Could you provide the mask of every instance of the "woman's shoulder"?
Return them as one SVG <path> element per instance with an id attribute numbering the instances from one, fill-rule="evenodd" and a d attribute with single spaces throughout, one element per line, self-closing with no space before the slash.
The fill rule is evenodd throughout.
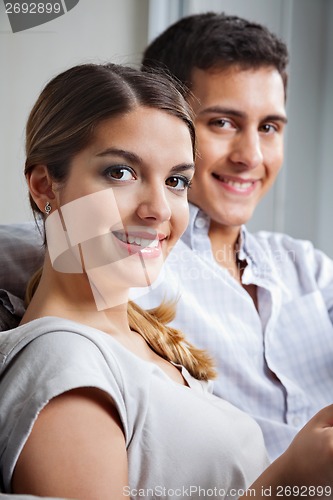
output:
<path id="1" fill-rule="evenodd" d="M 73 388 L 88 386 L 100 388 L 121 401 L 124 390 L 124 383 L 118 356 L 110 342 L 109 336 L 82 324 L 56 317 L 45 317 L 28 322 L 12 330 L 1 333 L 0 338 L 0 374 L 14 391 L 16 384 L 21 384 L 25 391 L 48 391 L 52 396 Z M 4 385 L 3 381 L 0 385 L 0 393 Z"/>
<path id="2" fill-rule="evenodd" d="M 49 353 L 47 360 L 49 362 L 58 355 L 61 354 L 61 359 L 65 361 L 67 352 L 72 360 L 73 350 L 76 351 L 78 345 L 81 344 L 77 354 L 84 354 L 86 350 L 84 348 L 85 344 L 91 353 L 91 344 L 98 346 L 98 336 L 92 334 L 91 329 L 85 325 L 61 318 L 53 317 L 42 317 L 20 325 L 14 329 L 5 331 L 0 334 L 0 354 L 1 366 L 7 365 L 19 353 L 34 351 L 34 358 L 37 359 L 44 351 Z M 99 349 L 93 349 L 92 352 L 97 352 Z"/>
<path id="3" fill-rule="evenodd" d="M 141 382 L 150 377 L 148 366 L 126 349 L 109 334 L 81 323 L 57 317 L 43 317 L 21 325 L 13 330 L 9 330 L 0 334 L 0 376 L 5 373 L 7 378 L 11 378 L 14 385 L 19 370 L 22 379 L 33 386 L 48 387 L 51 382 L 60 386 L 64 390 L 71 387 L 94 386 L 106 391 L 120 401 L 125 401 L 127 393 L 131 392 L 138 379 L 139 373 Z"/>
<path id="4" fill-rule="evenodd" d="M 70 390 L 87 387 L 96 388 L 108 394 L 114 402 L 122 421 L 127 422 L 127 411 L 125 399 L 128 388 L 124 387 L 124 382 L 117 358 L 112 348 L 106 349 L 104 338 L 92 329 L 81 324 L 59 318 L 45 317 L 23 324 L 16 328 L 0 334 L 0 398 L 2 402 L 3 418 L 8 421 L 21 423 L 23 427 L 30 425 L 29 417 L 34 418 L 51 399 Z M 24 433 L 29 432 L 26 427 Z"/>
<path id="5" fill-rule="evenodd" d="M 50 401 L 57 397 L 76 389 L 97 389 L 107 395 L 112 400 L 122 422 L 126 443 L 130 440 L 133 425 L 130 419 L 126 401 L 127 387 L 124 391 L 123 381 L 117 361 L 112 349 L 107 353 L 102 340 L 102 333 L 75 322 L 52 317 L 45 317 L 21 325 L 15 329 L 0 334 L 0 350 L 1 356 L 0 389 L 1 410 L 0 421 L 0 454 L 4 456 L 6 482 L 10 481 L 12 469 L 20 450 L 28 438 L 39 414 Z"/>

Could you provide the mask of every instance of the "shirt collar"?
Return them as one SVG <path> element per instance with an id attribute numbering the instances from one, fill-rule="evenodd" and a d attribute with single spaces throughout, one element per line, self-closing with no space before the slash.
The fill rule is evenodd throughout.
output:
<path id="1" fill-rule="evenodd" d="M 194 235 L 199 233 L 208 237 L 209 230 L 210 224 L 210 217 L 202 210 L 197 206 L 189 202 L 189 223 L 186 230 L 183 235 L 182 239 L 186 245 L 193 249 L 194 241 Z M 241 226 L 240 236 L 238 241 L 239 249 L 239 255 L 242 260 L 246 258 L 250 253 L 248 247 L 251 242 L 248 241 L 251 235 L 247 230 L 245 226 Z"/>
<path id="2" fill-rule="evenodd" d="M 267 247 L 263 248 L 258 236 L 253 234 L 243 225 L 241 227 L 238 242 L 238 257 L 240 261 L 246 261 L 248 265 L 245 269 L 244 276 L 252 282 L 252 276 L 256 276 L 256 282 L 260 280 L 260 282 L 277 281 L 278 277 L 275 270 L 274 265 L 272 265 L 272 257 Z M 185 232 L 182 237 L 182 241 L 191 249 L 197 251 L 203 250 L 206 251 L 211 248 L 210 245 L 209 234 L 210 220 L 209 216 L 198 207 L 189 202 L 189 223 Z"/>
<path id="3" fill-rule="evenodd" d="M 183 242 L 192 249 L 194 248 L 194 235 L 200 233 L 208 237 L 208 233 L 210 224 L 210 219 L 208 215 L 195 205 L 189 202 L 189 223 L 185 232 L 182 237 Z"/>
<path id="4" fill-rule="evenodd" d="M 251 235 L 245 226 L 241 226 L 240 234 L 238 240 L 237 244 L 238 248 L 238 256 L 239 260 L 244 260 L 253 262 L 254 261 L 253 254 L 254 247 L 254 243 L 251 239 Z"/>
<path id="5" fill-rule="evenodd" d="M 279 276 L 279 272 L 274 260 L 274 255 L 271 250 L 270 245 L 265 244 L 266 240 L 260 238 L 260 233 L 253 234 L 248 231 L 245 226 L 242 226 L 239 242 L 239 260 L 245 260 L 248 265 L 244 270 L 243 281 L 263 285 L 271 283 L 278 283 L 278 290 L 282 290 L 286 293 L 289 293 L 285 283 L 282 282 Z"/>

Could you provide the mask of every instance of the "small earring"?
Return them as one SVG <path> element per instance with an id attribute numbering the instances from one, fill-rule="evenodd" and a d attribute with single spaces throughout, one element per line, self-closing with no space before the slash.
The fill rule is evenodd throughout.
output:
<path id="1" fill-rule="evenodd" d="M 44 209 L 47 215 L 49 215 L 52 209 L 51 204 L 50 205 L 49 200 L 46 204 Z"/>

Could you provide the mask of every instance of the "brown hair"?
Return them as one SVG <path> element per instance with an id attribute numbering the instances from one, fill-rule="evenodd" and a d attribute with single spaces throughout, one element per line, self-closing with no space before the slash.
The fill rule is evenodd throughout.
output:
<path id="1" fill-rule="evenodd" d="M 240 17 L 214 12 L 206 12 L 185 17 L 170 26 L 154 40 L 145 50 L 142 62 L 142 70 L 158 69 L 169 73 L 189 89 L 192 89 L 192 73 L 194 68 L 205 70 L 217 68 L 222 70 L 236 65 L 242 69 L 256 69 L 264 67 L 275 67 L 281 76 L 286 94 L 288 77 L 287 73 L 288 57 L 287 45 L 266 27 L 260 24 L 252 22 Z"/>
<path id="2" fill-rule="evenodd" d="M 193 149 L 195 153 L 195 134 L 191 111 L 174 82 L 162 75 L 144 73 L 128 67 L 111 64 L 100 65 L 87 64 L 74 67 L 58 75 L 48 83 L 40 95 L 29 116 L 26 129 L 26 152 L 25 175 L 39 164 L 46 164 L 50 177 L 58 183 L 65 183 L 68 175 L 72 158 L 90 143 L 96 126 L 104 120 L 126 113 L 141 105 L 162 110 L 182 120 L 188 127 L 192 142 Z M 150 312 L 144 311 L 130 301 L 128 307 L 129 326 L 140 333 L 157 353 L 167 360 L 181 364 L 196 378 L 205 380 L 216 375 L 211 360 L 205 352 L 196 348 L 186 341 L 182 333 L 165 325 L 174 317 L 175 307 L 170 304 L 164 304 Z M 26 298 L 28 304 L 38 285 L 41 273 L 37 272 L 28 286 Z M 43 217 L 42 214 L 30 195 L 31 206 L 36 214 Z"/>

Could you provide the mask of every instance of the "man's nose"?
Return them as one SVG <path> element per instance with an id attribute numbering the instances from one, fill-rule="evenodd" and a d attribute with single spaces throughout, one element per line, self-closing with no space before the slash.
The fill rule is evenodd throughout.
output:
<path id="1" fill-rule="evenodd" d="M 263 161 L 263 155 L 261 147 L 260 137 L 258 131 L 248 130 L 250 131 L 245 131 L 235 138 L 233 144 L 233 148 L 230 155 L 232 162 L 240 165 L 247 169 L 253 169 L 259 164 Z"/>

